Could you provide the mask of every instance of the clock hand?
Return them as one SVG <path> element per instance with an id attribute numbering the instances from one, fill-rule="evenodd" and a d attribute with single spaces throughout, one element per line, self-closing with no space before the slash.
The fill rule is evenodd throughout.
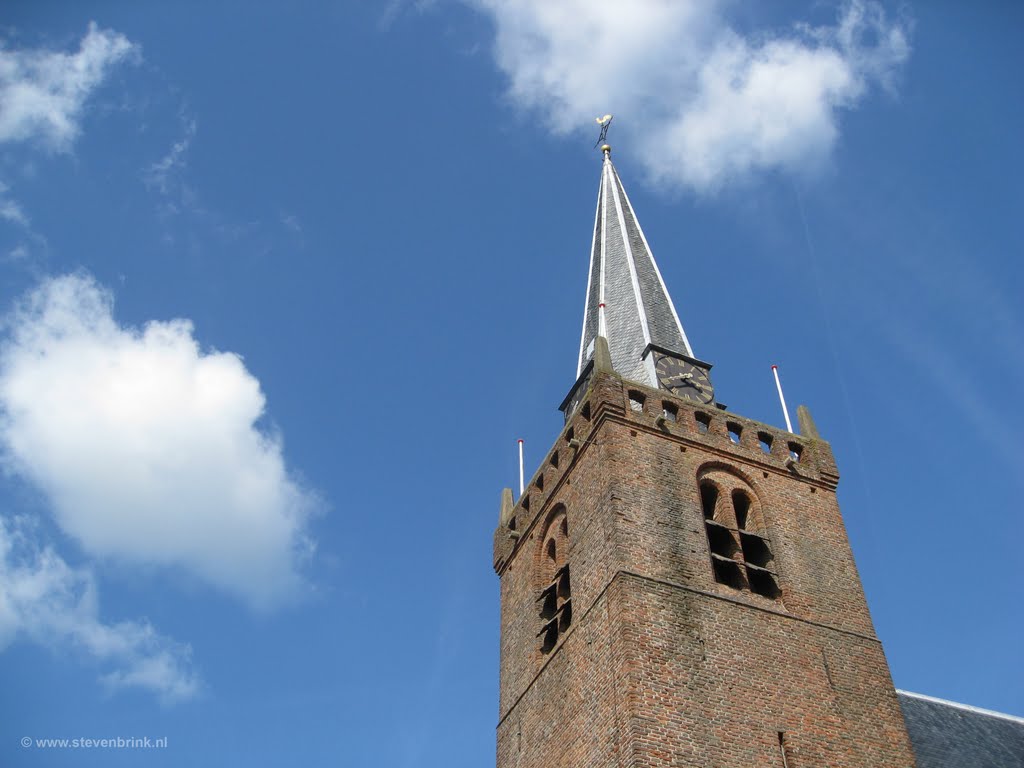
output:
<path id="1" fill-rule="evenodd" d="M 674 376 L 669 377 L 668 381 L 671 381 L 675 379 L 679 379 L 684 381 L 693 378 L 693 373 L 686 373 L 684 374 L 678 374 Z"/>

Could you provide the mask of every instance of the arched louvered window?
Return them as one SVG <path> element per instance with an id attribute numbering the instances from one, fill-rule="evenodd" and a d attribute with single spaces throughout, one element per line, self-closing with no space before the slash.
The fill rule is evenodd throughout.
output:
<path id="1" fill-rule="evenodd" d="M 565 508 L 560 506 L 550 516 L 542 539 L 537 568 L 541 590 L 538 600 L 540 618 L 542 623 L 538 636 L 540 640 L 540 650 L 544 653 L 550 652 L 556 645 L 560 636 L 569 628 L 572 620 L 571 586 L 569 565 L 567 561 L 568 547 L 568 525 Z"/>
<path id="2" fill-rule="evenodd" d="M 781 595 L 771 542 L 767 535 L 757 496 L 742 479 L 724 470 L 715 469 L 701 473 L 698 483 L 705 527 L 715 580 L 737 590 L 747 590 L 772 599 L 778 599 Z"/>

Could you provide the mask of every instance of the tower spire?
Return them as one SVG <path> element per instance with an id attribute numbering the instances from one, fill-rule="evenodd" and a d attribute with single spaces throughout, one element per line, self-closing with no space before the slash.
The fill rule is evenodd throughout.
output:
<path id="1" fill-rule="evenodd" d="M 693 353 L 654 258 L 611 158 L 611 147 L 605 143 L 602 148 L 603 163 L 596 210 L 590 268 L 577 373 L 579 377 L 593 355 L 596 337 L 602 336 L 607 340 L 614 370 L 624 378 L 657 386 L 656 374 L 647 354 L 653 348 L 692 358 Z"/>

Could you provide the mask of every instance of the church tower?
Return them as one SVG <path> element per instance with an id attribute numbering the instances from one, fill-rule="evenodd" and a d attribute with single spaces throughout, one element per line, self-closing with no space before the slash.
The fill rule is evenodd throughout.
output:
<path id="1" fill-rule="evenodd" d="M 835 496 L 839 476 L 829 445 L 819 437 L 807 409 L 799 408 L 799 436 L 731 413 L 718 404 L 707 364 L 696 357 L 605 145 L 576 379 L 562 405 L 566 425 L 516 503 L 506 488 L 494 541 L 494 567 L 501 580 L 500 696 L 497 747 L 497 768 L 604 767 L 807 768 L 910 768 L 915 762 L 882 648 L 874 631 Z"/>

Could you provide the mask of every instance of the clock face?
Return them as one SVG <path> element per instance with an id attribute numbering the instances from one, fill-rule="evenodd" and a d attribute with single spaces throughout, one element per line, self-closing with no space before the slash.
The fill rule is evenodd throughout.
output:
<path id="1" fill-rule="evenodd" d="M 677 396 L 697 403 L 708 404 L 714 400 L 714 392 L 706 370 L 678 358 L 667 355 L 658 355 L 655 365 L 659 385 L 673 394 Z"/>

